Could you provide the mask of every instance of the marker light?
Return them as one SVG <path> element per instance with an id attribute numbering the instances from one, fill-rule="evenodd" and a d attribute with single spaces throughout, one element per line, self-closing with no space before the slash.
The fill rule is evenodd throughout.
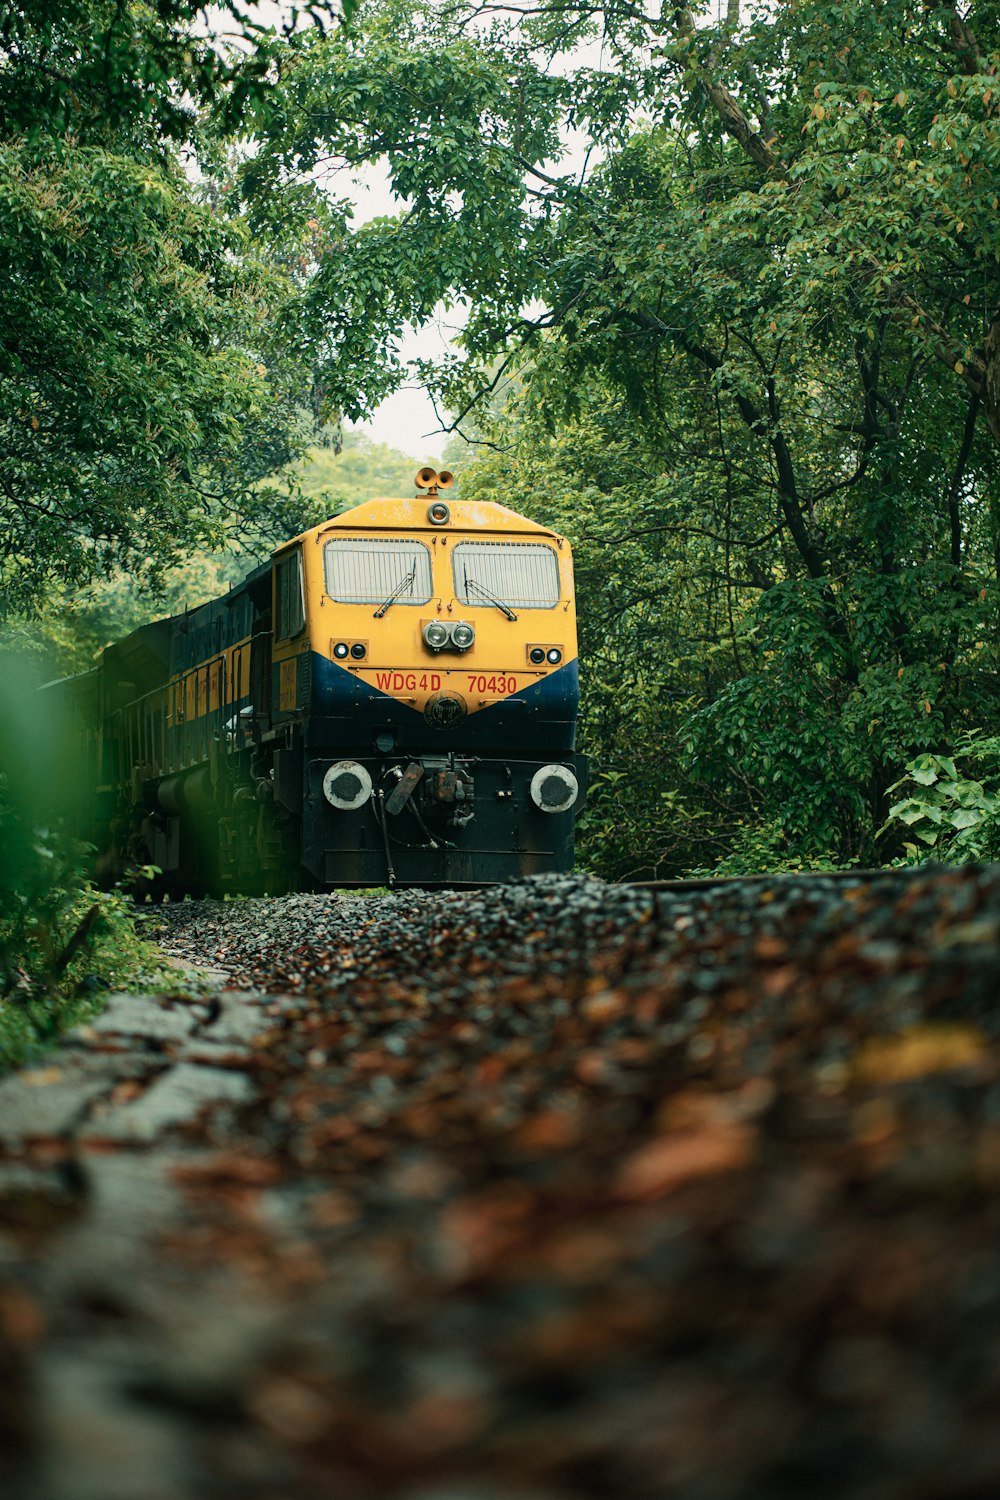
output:
<path id="1" fill-rule="evenodd" d="M 429 621 L 423 628 L 423 639 L 428 648 L 434 651 L 439 651 L 447 645 L 449 638 L 449 632 L 447 626 L 441 621 Z"/>
<path id="2" fill-rule="evenodd" d="M 558 648 L 554 647 L 549 649 L 546 655 L 549 663 L 554 665 L 559 663 L 562 659 L 562 651 Z"/>
<path id="3" fill-rule="evenodd" d="M 364 658 L 366 654 L 366 648 L 364 644 L 360 642 L 354 642 L 351 647 L 351 653 L 352 657 L 359 660 Z"/>
<path id="4" fill-rule="evenodd" d="M 536 646 L 532 648 L 529 653 L 529 658 L 530 662 L 536 665 L 542 664 L 545 660 L 546 654 L 544 648 Z"/>
<path id="5" fill-rule="evenodd" d="M 473 644 L 475 637 L 474 627 L 470 623 L 463 621 L 458 621 L 451 628 L 451 640 L 454 647 L 459 650 L 465 651 Z"/>
<path id="6" fill-rule="evenodd" d="M 343 642 L 339 642 L 334 645 L 333 652 L 334 656 L 339 659 L 343 659 L 347 657 L 349 653 L 349 648 L 347 644 Z"/>
<path id="7" fill-rule="evenodd" d="M 435 501 L 428 508 L 427 514 L 429 522 L 436 526 L 442 526 L 448 523 L 450 519 L 450 508 L 443 502 L 439 501 Z"/>

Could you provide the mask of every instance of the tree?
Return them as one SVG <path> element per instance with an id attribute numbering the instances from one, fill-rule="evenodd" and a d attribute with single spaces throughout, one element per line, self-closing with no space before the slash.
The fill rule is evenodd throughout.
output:
<path id="1" fill-rule="evenodd" d="M 693 711 L 716 695 L 739 669 L 740 647 L 733 640 L 733 624 L 747 612 L 738 587 L 725 574 L 722 550 L 708 524 L 709 497 L 698 521 L 692 521 L 688 493 L 655 445 L 647 445 L 621 397 L 593 381 L 581 394 L 579 413 L 550 430 L 546 421 L 546 403 L 535 388 L 512 391 L 508 406 L 489 426 L 496 445 L 462 472 L 462 497 L 511 503 L 573 539 L 582 667 L 580 740 L 592 760 L 593 779 L 580 832 L 580 857 L 602 874 L 616 879 L 709 865 L 728 847 L 741 809 L 738 799 L 706 789 L 691 772 L 683 747 L 685 727 Z"/>
<path id="2" fill-rule="evenodd" d="M 150 151 L 164 150 L 168 143 L 190 145 L 202 107 L 216 108 L 225 120 L 238 124 L 243 107 L 272 83 L 281 61 L 303 36 L 303 19 L 321 29 L 331 20 L 332 6 L 320 3 L 289 7 L 275 23 L 275 7 L 248 0 L 221 0 L 209 7 L 199 0 L 30 0 L 24 5 L 6 7 L 0 22 L 0 136 L 53 140 L 66 137 L 107 145 L 126 138 Z M 354 7 L 344 4 L 340 13 L 348 20 Z"/>
<path id="3" fill-rule="evenodd" d="M 223 7 L 244 45 L 234 50 L 197 25 L 202 8 L 185 0 L 157 0 L 150 6 L 102 0 L 62 0 L 57 4 L 5 12 L 0 38 L 0 614 L 29 609 L 55 583 L 75 587 L 118 567 L 156 578 L 186 547 L 219 540 L 233 515 L 255 520 L 274 497 L 259 482 L 301 452 L 312 434 L 313 351 L 295 316 L 298 285 L 290 266 L 302 248 L 302 225 L 291 225 L 280 248 L 254 242 L 217 183 L 192 171 L 198 151 L 212 168 L 211 129 L 260 89 L 275 66 L 275 34 L 253 26 L 236 3 Z"/>
<path id="4" fill-rule="evenodd" d="M 238 506 L 252 483 L 294 452 L 296 384 L 288 355 L 274 348 L 265 324 L 284 293 L 249 252 L 241 231 L 194 202 L 181 172 L 129 162 L 96 146 L 67 149 L 57 160 L 43 158 L 24 145 L 0 146 L 0 549 L 5 609 L 27 608 L 51 580 L 77 585 L 112 567 L 162 569 L 184 545 L 218 536 L 226 507 Z"/>
<path id="5" fill-rule="evenodd" d="M 208 30 L 204 7 L 189 0 L 48 0 L 4 9 L 0 22 L 0 619 L 51 611 L 75 588 L 106 574 L 156 578 L 194 543 L 217 540 L 232 517 L 265 525 L 273 494 L 261 481 L 303 450 L 314 428 L 313 361 L 308 335 L 296 324 L 296 265 L 308 236 L 298 220 L 260 245 L 228 207 L 212 134 L 273 79 L 299 33 L 282 38 L 254 23 L 239 0 L 213 8 L 234 36 L 223 39 Z M 89 892 L 82 876 L 84 852 L 65 832 L 72 772 L 81 762 L 65 726 L 49 718 L 30 674 L 6 655 L 0 673 L 5 698 L 0 753 L 0 1001 L 13 989 L 19 1004 L 4 1009 L 0 1052 L 6 1052 L 14 1016 L 18 1048 L 57 1029 L 84 958 L 109 979 L 123 980 L 121 930 L 128 925 L 116 900 Z M 128 618 L 128 604 L 112 600 L 107 624 Z M 111 931 L 110 958 L 100 927 Z"/>
<path id="6" fill-rule="evenodd" d="M 744 26 L 735 0 L 721 26 L 697 25 L 689 7 L 644 9 L 624 0 L 599 6 L 431 5 L 413 17 L 389 0 L 366 9 L 358 32 L 313 39 L 291 63 L 284 86 L 262 100 L 255 123 L 269 148 L 250 163 L 245 180 L 254 185 L 386 157 L 393 186 L 409 207 L 401 220 L 377 223 L 335 245 L 315 284 L 316 301 L 367 289 L 375 299 L 362 323 L 382 352 L 404 319 L 425 317 L 438 296 L 463 295 L 473 304 L 467 347 L 495 352 L 498 336 L 529 336 L 571 314 L 586 280 L 603 280 L 608 254 L 587 183 L 543 168 L 561 153 L 560 131 L 567 123 L 589 135 L 594 162 L 614 157 L 641 118 L 674 128 L 676 161 L 698 146 L 715 185 L 709 203 L 671 204 L 671 215 L 721 231 L 736 207 L 746 231 L 724 236 L 738 242 L 766 217 L 768 242 L 795 255 L 819 255 L 812 278 L 847 272 L 855 293 L 892 311 L 931 358 L 939 359 L 991 407 L 993 316 L 999 300 L 987 269 L 996 245 L 992 201 L 998 140 L 993 125 L 992 57 L 997 44 L 996 6 L 984 5 L 978 37 L 950 3 L 936 7 L 904 0 L 873 7 L 847 0 L 806 0 L 765 10 Z M 590 265 L 576 268 L 573 306 L 554 300 L 542 320 L 523 317 L 523 294 L 552 293 L 567 277 L 554 276 L 570 227 L 589 230 Z M 600 25 L 616 68 L 572 67 L 574 51 Z M 953 284 L 957 262 L 988 273 L 967 304 L 938 284 L 944 260 Z M 938 228 L 951 221 L 961 242 L 945 246 Z M 564 53 L 566 76 L 552 76 L 547 59 Z M 469 18 L 493 22 L 469 36 Z"/>

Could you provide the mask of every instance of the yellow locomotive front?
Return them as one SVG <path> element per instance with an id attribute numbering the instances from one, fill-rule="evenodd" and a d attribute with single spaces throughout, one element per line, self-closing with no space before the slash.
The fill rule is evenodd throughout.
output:
<path id="1" fill-rule="evenodd" d="M 425 469 L 418 478 L 426 493 L 413 499 L 372 500 L 295 539 L 275 555 L 272 733 L 275 737 L 277 794 L 286 809 L 296 804 L 301 784 L 301 861 L 314 879 L 326 885 L 478 884 L 572 865 L 574 820 L 583 802 L 585 762 L 574 752 L 578 689 L 575 605 L 571 550 L 563 537 L 497 503 L 445 499 L 447 478 Z"/>

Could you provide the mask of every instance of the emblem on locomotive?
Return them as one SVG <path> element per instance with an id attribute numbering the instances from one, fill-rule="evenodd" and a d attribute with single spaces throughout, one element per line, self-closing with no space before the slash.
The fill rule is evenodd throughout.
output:
<path id="1" fill-rule="evenodd" d="M 441 692 L 429 697 L 424 710 L 425 719 L 432 727 L 445 730 L 454 728 L 467 714 L 467 705 L 465 699 L 455 692 Z"/>

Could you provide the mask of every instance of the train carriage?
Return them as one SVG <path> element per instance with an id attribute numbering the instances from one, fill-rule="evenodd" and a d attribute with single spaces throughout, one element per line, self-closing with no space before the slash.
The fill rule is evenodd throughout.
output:
<path id="1" fill-rule="evenodd" d="M 55 686 L 76 704 L 95 797 L 89 831 L 108 875 L 147 862 L 162 870 L 159 886 L 168 891 L 276 889 L 281 886 L 476 885 L 572 866 L 574 825 L 585 796 L 586 766 L 574 748 L 579 684 L 571 548 L 558 534 L 497 503 L 445 499 L 451 476 L 422 470 L 416 498 L 370 500 L 287 542 L 225 597 L 142 629 L 106 650 L 95 671 Z"/>

